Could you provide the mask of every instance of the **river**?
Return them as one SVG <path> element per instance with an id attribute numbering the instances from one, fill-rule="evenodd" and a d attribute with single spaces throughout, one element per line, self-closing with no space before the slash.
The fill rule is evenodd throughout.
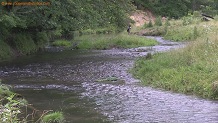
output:
<path id="1" fill-rule="evenodd" d="M 19 58 L 14 61 L 0 64 L 0 76 L 3 80 L 3 83 L 11 85 L 14 91 L 22 95 L 38 110 L 43 111 L 48 110 L 61 111 L 63 112 L 67 123 L 218 123 L 218 102 L 199 98 L 194 96 L 191 96 L 155 89 L 148 87 L 141 86 L 139 80 L 133 78 L 131 74 L 127 71 L 134 65 L 134 61 L 140 57 L 145 57 L 147 53 L 152 53 L 163 52 L 184 47 L 184 44 L 167 41 L 164 40 L 160 37 L 148 37 L 157 39 L 160 44 L 156 46 L 127 49 L 97 50 L 69 50 L 58 52 L 47 52 Z M 107 81 L 107 78 L 116 78 L 115 81 Z"/>

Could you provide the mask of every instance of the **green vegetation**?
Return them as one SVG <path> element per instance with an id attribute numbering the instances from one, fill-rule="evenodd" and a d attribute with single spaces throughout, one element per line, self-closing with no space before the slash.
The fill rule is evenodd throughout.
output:
<path id="1" fill-rule="evenodd" d="M 12 52 L 10 46 L 9 46 L 4 42 L 1 40 L 0 41 L 0 61 L 2 61 L 6 59 L 8 59 L 12 56 Z"/>
<path id="2" fill-rule="evenodd" d="M 162 19 L 161 21 L 162 18 L 160 16 L 156 18 L 155 22 L 155 26 L 162 26 Z"/>
<path id="3" fill-rule="evenodd" d="M 184 16 L 186 16 L 190 13 L 194 13 L 194 11 L 200 11 L 203 13 L 205 13 L 213 16 L 217 15 L 218 11 L 218 1 L 216 0 L 134 0 L 134 4 L 136 5 L 138 9 L 147 10 L 149 10 L 158 15 L 171 18 L 178 19 Z"/>
<path id="4" fill-rule="evenodd" d="M 57 40 L 53 42 L 52 45 L 54 46 L 58 46 L 71 47 L 72 46 L 72 42 L 65 40 Z"/>
<path id="5" fill-rule="evenodd" d="M 78 47 L 80 49 L 103 49 L 120 48 L 132 48 L 142 46 L 152 46 L 157 44 L 157 42 L 155 40 L 151 39 L 146 39 L 148 38 L 133 35 L 121 34 L 111 34 L 109 35 L 84 35 L 76 38 L 76 40 L 78 40 L 80 41 Z"/>
<path id="6" fill-rule="evenodd" d="M 38 49 L 42 48 L 47 45 L 49 41 L 60 40 L 72 40 L 76 36 L 76 32 L 82 32 L 91 33 L 87 30 L 94 30 L 97 34 L 102 33 L 115 32 L 123 31 L 130 22 L 129 15 L 134 8 L 130 0 L 103 1 L 101 0 L 69 0 L 65 1 L 59 0 L 36 0 L 30 0 L 33 2 L 44 2 L 48 5 L 38 6 L 26 6 L 12 5 L 17 0 L 2 0 L 1 3 L 6 3 L 0 6 L 0 42 L 2 45 L 0 47 L 7 46 L 6 48 L 0 50 L 0 60 L 7 58 L 15 54 L 18 55 L 26 55 L 31 54 L 38 51 Z M 29 0 L 22 0 L 22 2 L 29 2 Z"/>
<path id="7" fill-rule="evenodd" d="M 53 112 L 55 113 L 51 113 L 46 115 L 42 118 L 42 123 L 63 123 L 64 121 L 64 117 L 62 112 Z"/>
<path id="8" fill-rule="evenodd" d="M 17 94 L 14 93 L 9 90 L 9 87 L 0 83 L 0 122 L 3 123 L 17 123 L 26 122 L 25 120 L 27 119 L 20 119 L 19 120 L 18 115 L 21 114 L 21 107 L 26 106 L 27 104 L 26 100 L 25 100 L 21 98 L 17 98 Z M 0 81 L 1 83 L 1 79 Z"/>
<path id="9" fill-rule="evenodd" d="M 171 20 L 166 34 L 163 38 L 176 41 L 192 41 L 187 44 L 188 46 L 182 49 L 175 50 L 165 53 L 160 53 L 156 54 L 150 58 L 142 58 L 138 59 L 132 71 L 135 77 L 141 79 L 143 84 L 146 85 L 158 88 L 163 88 L 167 90 L 183 93 L 189 94 L 193 94 L 201 97 L 214 99 L 218 99 L 218 86 L 217 77 L 218 61 L 217 63 L 218 55 L 218 41 L 217 37 L 218 23 L 216 20 L 208 22 L 201 22 L 198 17 L 189 16 L 185 18 L 188 19 L 190 23 L 183 24 L 184 20 Z"/>

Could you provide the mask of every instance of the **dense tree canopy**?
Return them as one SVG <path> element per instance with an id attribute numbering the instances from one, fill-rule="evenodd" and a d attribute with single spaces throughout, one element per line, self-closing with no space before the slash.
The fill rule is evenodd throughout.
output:
<path id="1" fill-rule="evenodd" d="M 147 9 L 158 15 L 174 18 L 179 18 L 188 14 L 194 11 L 201 11 L 205 13 L 209 13 L 211 15 L 216 15 L 218 7 L 218 0 L 1 0 L 0 11 L 0 43 L 8 45 L 17 51 L 22 54 L 28 54 L 36 51 L 40 48 L 44 46 L 47 41 L 56 36 L 67 38 L 72 38 L 75 31 L 83 31 L 88 29 L 95 30 L 102 29 L 106 29 L 117 30 L 122 31 L 131 21 L 129 18 L 129 13 L 131 13 L 135 5 L 139 8 Z M 45 3 L 40 5 L 36 5 L 36 3 Z"/>
<path id="2" fill-rule="evenodd" d="M 121 30 L 126 27 L 130 21 L 128 13 L 132 12 L 133 6 L 130 0 L 1 0 L 0 13 L 0 40 L 5 42 L 22 53 L 27 54 L 35 50 L 23 50 L 25 46 L 24 40 L 28 40 L 28 45 L 37 45 L 32 47 L 34 49 L 41 47 L 45 43 L 52 31 L 55 32 L 55 31 L 61 33 L 58 35 L 66 35 L 73 31 L 79 31 L 89 29 L 108 28 L 112 28 L 117 30 Z M 37 3 L 44 3 L 42 4 L 35 4 Z"/>
<path id="3" fill-rule="evenodd" d="M 189 12 L 193 13 L 195 11 L 200 11 L 207 14 L 214 15 L 218 14 L 217 10 L 218 8 L 218 1 L 216 0 L 134 0 L 135 5 L 136 5 L 141 9 L 146 9 L 151 11 L 158 15 L 165 16 L 173 18 L 179 18 L 183 16 L 186 16 Z"/>

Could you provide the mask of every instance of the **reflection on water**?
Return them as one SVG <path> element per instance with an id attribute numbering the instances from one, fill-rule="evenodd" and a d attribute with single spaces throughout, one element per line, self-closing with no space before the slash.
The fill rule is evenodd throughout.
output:
<path id="1" fill-rule="evenodd" d="M 163 41 L 160 37 L 155 37 L 161 43 L 159 46 L 149 47 L 145 47 L 122 50 L 88 51 L 66 51 L 54 53 L 45 53 L 33 56 L 24 57 L 19 59 L 14 62 L 2 64 L 0 68 L 0 75 L 3 79 L 3 82 L 8 84 L 13 85 L 15 91 L 21 94 L 32 104 L 39 110 L 48 110 L 63 111 L 68 123 L 103 123 L 107 122 L 130 123 L 218 123 L 218 105 L 216 101 L 210 101 L 197 98 L 193 96 L 187 96 L 140 86 L 139 81 L 135 79 L 126 71 L 133 66 L 135 58 L 145 56 L 148 52 L 152 53 L 166 51 L 184 46 L 182 44 Z M 114 77 L 121 81 L 107 82 L 97 82 L 95 81 L 103 78 Z"/>

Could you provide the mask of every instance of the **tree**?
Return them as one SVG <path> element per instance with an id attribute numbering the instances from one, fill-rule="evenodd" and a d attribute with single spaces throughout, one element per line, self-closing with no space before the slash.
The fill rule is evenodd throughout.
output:
<path id="1" fill-rule="evenodd" d="M 61 35 L 68 35 L 73 31 L 77 31 L 89 29 L 108 28 L 113 28 L 118 30 L 122 30 L 129 24 L 130 20 L 128 15 L 133 9 L 132 5 L 131 0 L 63 0 L 27 0 L 1 0 L 6 5 L 0 6 L 0 38 L 5 42 L 15 48 L 17 44 L 14 41 L 18 34 L 22 34 L 18 36 L 22 36 L 24 37 L 19 39 L 25 39 L 34 40 L 35 45 L 41 44 L 39 40 L 43 42 L 42 40 L 48 39 L 46 35 L 55 30 L 60 30 Z M 46 5 L 34 6 L 26 5 L 18 5 L 14 2 L 50 2 Z M 21 41 L 20 44 L 24 45 L 24 41 Z M 24 46 L 19 47 L 24 48 Z"/>

